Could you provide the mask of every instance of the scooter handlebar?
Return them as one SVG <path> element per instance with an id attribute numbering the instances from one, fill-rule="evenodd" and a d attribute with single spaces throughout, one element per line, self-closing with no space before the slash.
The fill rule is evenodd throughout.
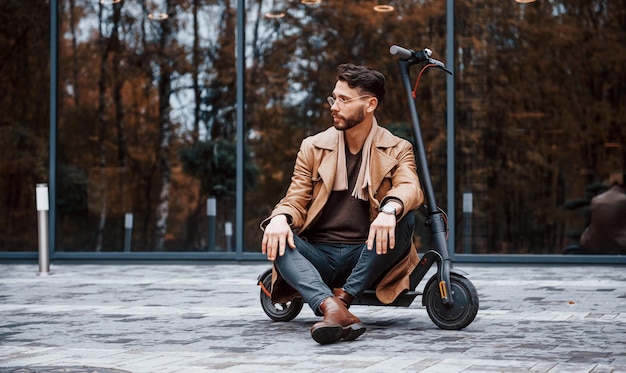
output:
<path id="1" fill-rule="evenodd" d="M 392 45 L 389 50 L 392 55 L 398 56 L 400 60 L 405 60 L 411 65 L 426 62 L 435 65 L 443 70 L 452 76 L 452 72 L 448 70 L 442 62 L 431 58 L 432 52 L 430 49 L 426 48 L 417 52 L 413 50 L 401 47 L 397 45 Z"/>
<path id="2" fill-rule="evenodd" d="M 418 52 L 395 45 L 392 45 L 389 50 L 392 55 L 397 55 L 401 59 L 409 60 L 413 59 L 417 62 L 424 62 L 428 61 L 432 51 L 426 48 Z"/>

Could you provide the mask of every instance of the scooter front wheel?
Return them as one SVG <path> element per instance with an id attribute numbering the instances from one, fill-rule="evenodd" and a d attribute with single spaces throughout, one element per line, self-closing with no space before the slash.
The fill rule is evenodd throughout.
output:
<path id="1" fill-rule="evenodd" d="M 290 321 L 296 317 L 300 312 L 303 306 L 303 298 L 297 297 L 288 302 L 282 303 L 273 302 L 263 289 L 260 290 L 260 300 L 262 308 L 268 317 L 277 322 L 285 322 Z M 272 274 L 271 276 L 271 270 L 263 274 L 259 281 L 261 281 L 266 290 L 271 288 L 271 282 Z"/>
<path id="2" fill-rule="evenodd" d="M 424 292 L 425 304 L 430 319 L 439 327 L 446 330 L 460 330 L 471 324 L 477 314 L 479 306 L 479 300 L 477 291 L 473 284 L 466 277 L 452 273 L 450 275 L 450 285 L 452 293 L 453 306 L 445 306 L 441 298 L 441 293 L 438 282 L 435 275 L 428 283 Z"/>

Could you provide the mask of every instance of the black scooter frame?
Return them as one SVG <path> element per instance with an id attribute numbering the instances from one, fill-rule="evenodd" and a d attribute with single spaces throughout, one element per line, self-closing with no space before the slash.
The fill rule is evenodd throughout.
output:
<path id="1" fill-rule="evenodd" d="M 431 63 L 438 66 L 448 73 L 452 74 L 440 62 L 430 58 L 431 51 L 427 49 L 416 52 L 392 45 L 390 52 L 401 56 L 397 61 L 405 91 L 411 119 L 418 172 L 426 200 L 426 226 L 430 232 L 431 244 L 434 252 L 426 252 L 419 265 L 411 275 L 411 289 L 419 283 L 435 260 L 438 266 L 437 274 L 442 301 L 445 306 L 453 307 L 452 291 L 450 285 L 450 273 L 452 269 L 452 263 L 449 253 L 446 240 L 447 230 L 447 225 L 444 214 L 440 211 L 436 202 L 430 175 L 426 153 L 416 106 L 412 95 L 409 71 L 412 66 L 425 63 Z"/>

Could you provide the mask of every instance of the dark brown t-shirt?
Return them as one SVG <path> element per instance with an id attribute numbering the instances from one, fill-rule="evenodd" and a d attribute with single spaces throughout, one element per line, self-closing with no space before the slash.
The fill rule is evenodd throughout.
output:
<path id="1" fill-rule="evenodd" d="M 357 199 L 351 195 L 355 185 L 358 174 L 362 156 L 362 151 L 355 155 L 351 154 L 346 146 L 346 162 L 348 178 L 348 189 L 344 191 L 335 191 L 331 192 L 329 199 L 316 222 L 314 222 L 308 231 L 305 238 L 310 242 L 339 243 L 364 243 L 367 239 L 369 228 L 369 202 Z"/>

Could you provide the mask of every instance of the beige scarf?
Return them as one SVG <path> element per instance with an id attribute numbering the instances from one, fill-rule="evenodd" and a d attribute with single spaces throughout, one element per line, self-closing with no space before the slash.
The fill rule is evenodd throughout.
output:
<path id="1" fill-rule="evenodd" d="M 371 129 L 363 145 L 361 163 L 355 186 L 352 192 L 352 196 L 361 200 L 368 201 L 368 186 L 371 185 L 370 170 L 370 163 L 371 147 L 378 125 L 374 117 Z M 348 184 L 346 163 L 345 150 L 345 144 L 344 131 L 338 131 L 338 159 L 333 187 L 332 191 L 342 191 L 348 189 Z"/>

